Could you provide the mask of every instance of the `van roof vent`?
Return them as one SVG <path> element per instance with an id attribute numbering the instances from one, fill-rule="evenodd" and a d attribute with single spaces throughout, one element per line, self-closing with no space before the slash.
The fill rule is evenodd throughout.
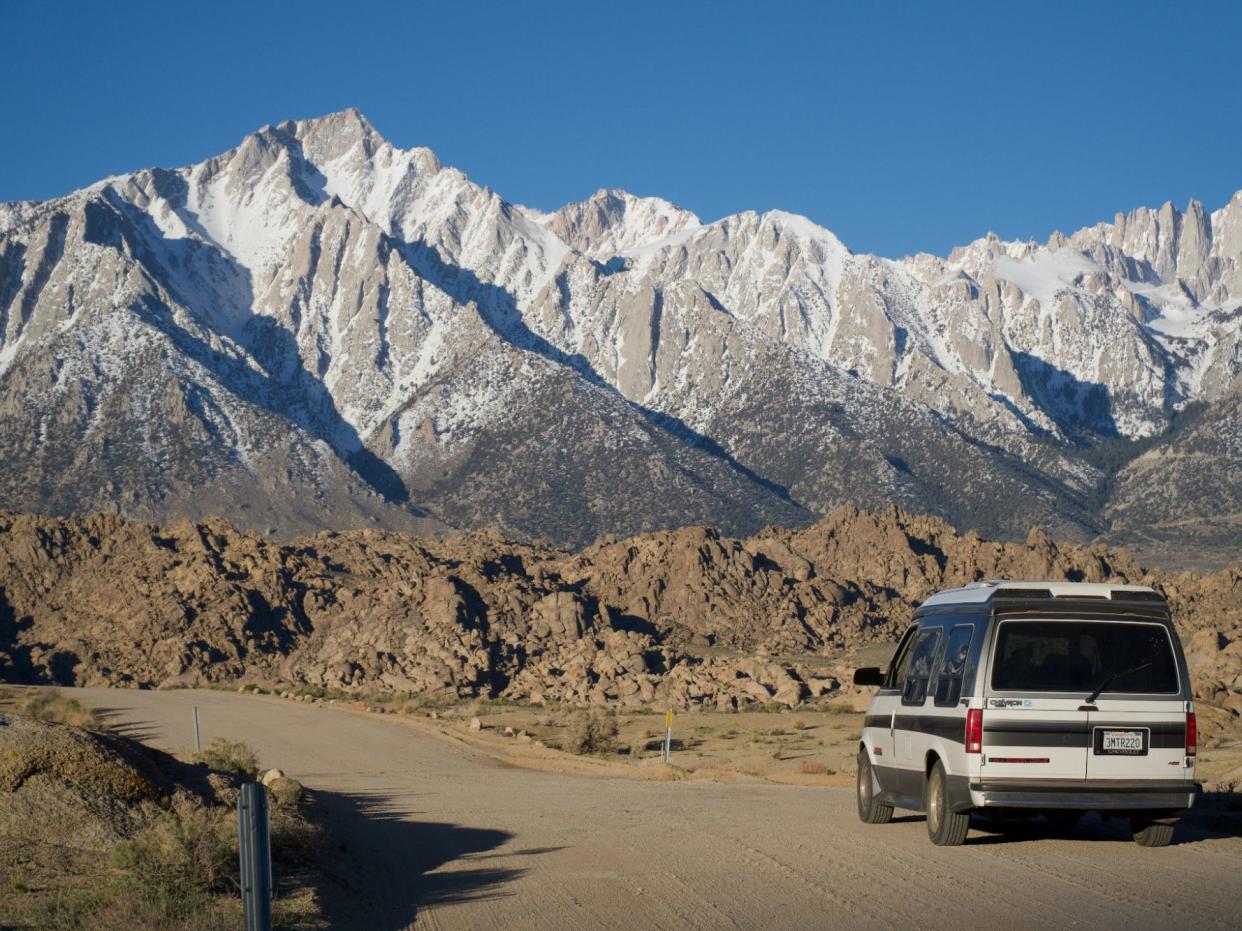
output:
<path id="1" fill-rule="evenodd" d="M 1050 599 L 1054 596 L 1048 588 L 1029 588 L 1003 587 L 997 589 L 993 596 L 993 600 L 1019 600 L 1042 599 Z"/>

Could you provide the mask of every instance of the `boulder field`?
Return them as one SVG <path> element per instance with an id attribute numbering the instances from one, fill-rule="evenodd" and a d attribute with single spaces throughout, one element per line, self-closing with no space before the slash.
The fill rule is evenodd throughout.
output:
<path id="1" fill-rule="evenodd" d="M 283 543 L 215 519 L 160 527 L 106 515 L 60 518 L 0 513 L 0 681 L 144 687 L 255 682 L 401 692 L 446 699 L 485 697 L 539 702 L 728 709 L 757 704 L 789 706 L 858 697 L 846 679 L 859 648 L 895 641 L 920 601 L 937 589 L 989 578 L 1060 579 L 1150 584 L 1166 595 L 1186 646 L 1198 697 L 1210 716 L 1233 720 L 1242 710 L 1242 567 L 1201 575 L 1146 569 L 1124 550 L 1056 543 L 1037 528 L 1021 543 L 998 543 L 895 508 L 872 513 L 845 506 L 804 530 L 768 529 L 742 540 L 699 526 L 599 541 L 577 553 L 506 538 L 492 530 L 433 539 L 375 530 L 318 533 Z"/>

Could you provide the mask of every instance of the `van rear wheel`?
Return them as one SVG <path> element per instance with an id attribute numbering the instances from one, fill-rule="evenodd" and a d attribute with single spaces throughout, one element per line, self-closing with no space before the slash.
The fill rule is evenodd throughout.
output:
<path id="1" fill-rule="evenodd" d="M 924 807 L 926 812 L 928 833 L 933 843 L 938 846 L 957 846 L 963 843 L 968 833 L 970 820 L 969 814 L 954 812 L 949 808 L 947 775 L 941 762 L 937 761 L 934 765 L 925 787 Z"/>
<path id="2" fill-rule="evenodd" d="M 857 806 L 860 819 L 866 824 L 885 824 L 891 821 L 894 810 L 892 806 L 878 802 L 875 797 L 875 789 L 876 783 L 868 753 L 865 748 L 859 751 L 857 783 Z"/>
<path id="3" fill-rule="evenodd" d="M 1174 832 L 1174 825 L 1169 823 L 1161 823 L 1139 818 L 1131 818 L 1131 825 L 1132 835 L 1135 842 L 1141 846 L 1148 847 L 1165 847 L 1171 843 Z"/>

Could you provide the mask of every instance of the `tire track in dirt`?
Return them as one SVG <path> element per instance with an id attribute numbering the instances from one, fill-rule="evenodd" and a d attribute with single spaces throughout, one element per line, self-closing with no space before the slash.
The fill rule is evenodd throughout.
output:
<path id="1" fill-rule="evenodd" d="M 205 734 L 249 741 L 267 764 L 279 766 L 313 790 L 348 848 L 340 866 L 348 881 L 328 894 L 334 927 L 451 929 L 489 927 L 630 929 L 751 927 L 822 928 L 1095 926 L 1100 927 L 1239 926 L 1240 911 L 1234 893 L 1242 860 L 1242 838 L 1199 834 L 1193 843 L 1143 851 L 1116 829 L 1091 821 L 1071 837 L 1041 837 L 1036 830 L 1011 838 L 973 830 L 964 848 L 932 847 L 920 817 L 876 827 L 858 822 L 851 789 L 697 781 L 645 781 L 533 771 L 506 764 L 396 718 L 219 692 L 76 690 L 85 704 L 112 709 L 110 723 L 138 728 L 143 738 L 166 749 L 189 750 L 193 740 L 191 708 L 201 707 Z"/>

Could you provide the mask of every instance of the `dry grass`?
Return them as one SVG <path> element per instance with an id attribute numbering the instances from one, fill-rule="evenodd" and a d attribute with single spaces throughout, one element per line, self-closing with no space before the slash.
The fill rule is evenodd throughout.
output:
<path id="1" fill-rule="evenodd" d="M 241 927 L 236 818 L 231 807 L 183 803 L 159 815 L 134 836 L 113 846 L 102 864 L 84 858 L 55 879 L 54 887 L 34 890 L 10 876 L 7 889 L 0 899 L 0 926 L 91 931 L 128 931 L 142 929 L 193 931 L 220 931 Z M 314 825 L 293 815 L 272 813 L 272 848 L 278 875 L 311 862 L 323 845 L 322 832 Z M 295 897 L 290 902 L 274 901 L 274 922 L 277 927 L 317 926 L 318 922 Z"/>
<path id="2" fill-rule="evenodd" d="M 209 808 L 185 802 L 159 814 L 131 838 L 114 844 L 102 863 L 89 856 L 79 856 L 70 868 L 51 878 L 45 875 L 40 889 L 26 890 L 21 882 L 10 883 L 16 891 L 27 891 L 27 895 L 14 895 L 4 904 L 4 918 L 15 926 L 90 931 L 120 931 L 124 929 L 222 929 L 238 926 L 236 826 L 230 807 Z"/>
<path id="3" fill-rule="evenodd" d="M 99 851 L 66 847 L 54 841 L 69 831 L 52 818 L 44 826 L 50 843 L 36 850 L 10 844 L 0 835 L 0 928 L 63 929 L 67 931 L 130 931 L 134 929 L 209 931 L 240 928 L 242 922 L 238 875 L 237 819 L 232 804 L 205 804 L 189 794 L 172 796 L 138 816 L 138 829 Z M 273 903 L 276 928 L 321 929 L 323 925 L 311 889 L 322 869 L 326 844 L 323 830 L 299 811 L 302 786 L 292 779 L 280 779 L 272 786 L 271 835 L 275 872 L 284 894 Z M 106 727 L 93 711 L 53 689 L 0 689 L 7 711 L 56 724 L 102 730 Z M 244 743 L 217 739 L 195 760 L 217 770 L 252 779 L 259 768 L 256 753 Z"/>
<path id="4" fill-rule="evenodd" d="M 101 730 L 104 726 L 101 720 L 94 711 L 83 706 L 75 698 L 67 697 L 56 689 L 40 689 L 36 691 L 24 691 L 15 698 L 12 709 L 13 713 L 51 723 L 62 724 L 94 730 Z"/>
<path id="5" fill-rule="evenodd" d="M 842 784 L 853 773 L 849 765 L 857 756 L 852 744 L 861 730 L 863 714 L 840 711 L 821 705 L 777 716 L 731 711 L 684 711 L 675 713 L 673 724 L 672 761 L 684 773 L 741 773 L 781 782 L 803 783 L 807 780 L 797 769 L 802 759 L 822 759 L 835 783 Z M 581 728 L 584 711 L 564 706 L 553 707 L 489 707 L 484 722 L 484 741 L 503 732 L 505 727 L 527 731 L 542 747 L 533 748 L 531 756 L 538 760 L 537 769 L 558 765 L 542 750 L 569 751 L 569 725 Z M 618 733 L 612 750 L 601 754 L 616 763 L 649 769 L 659 763 L 664 733 L 664 712 L 639 709 L 617 709 Z M 471 704 L 464 702 L 446 716 L 466 729 Z M 527 755 L 517 747 L 506 747 L 505 754 Z"/>
<path id="6" fill-rule="evenodd" d="M 250 746 L 242 742 L 229 741 L 223 738 L 215 738 L 206 749 L 192 757 L 192 761 L 203 764 L 214 770 L 236 775 L 248 780 L 255 780 L 259 767 L 256 753 Z"/>

